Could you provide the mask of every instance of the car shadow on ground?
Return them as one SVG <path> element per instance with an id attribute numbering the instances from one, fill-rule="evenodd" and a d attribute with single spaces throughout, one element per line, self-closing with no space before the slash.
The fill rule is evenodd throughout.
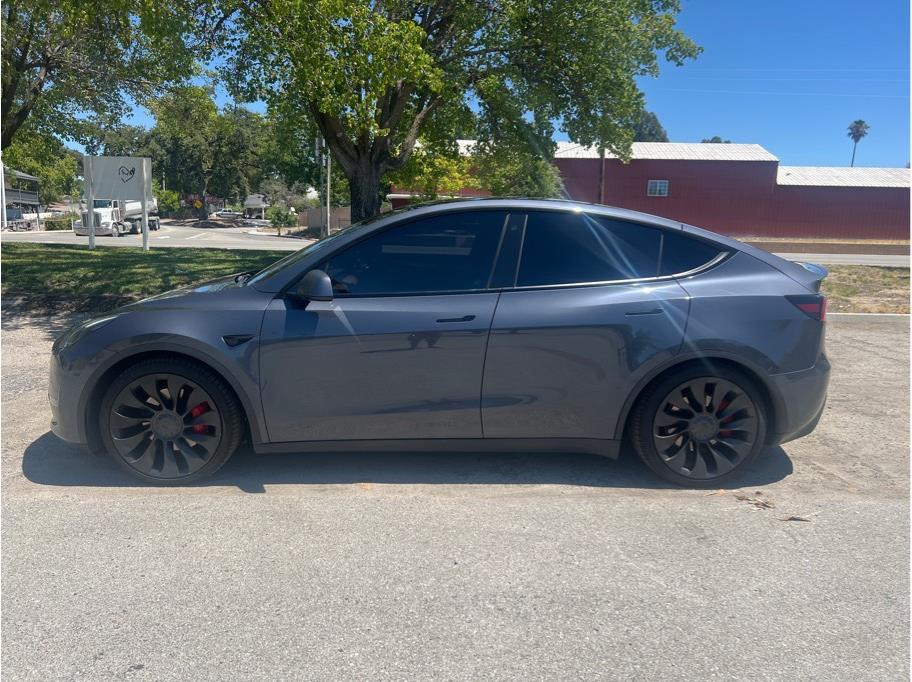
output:
<path id="1" fill-rule="evenodd" d="M 411 453 L 339 453 L 257 454 L 248 446 L 243 448 L 213 477 L 195 486 L 234 486 L 246 492 L 263 493 L 267 484 L 323 485 L 364 483 L 410 485 L 561 485 L 612 488 L 677 488 L 660 480 L 644 466 L 635 453 L 625 450 L 617 462 L 594 455 L 563 453 Z M 26 479 L 37 484 L 59 486 L 140 487 L 144 485 L 120 470 L 113 461 L 67 444 L 48 432 L 29 445 L 24 452 L 22 469 Z M 792 462 L 781 446 L 766 449 L 744 475 L 723 487 L 730 488 L 761 486 L 781 480 L 793 472 Z"/>

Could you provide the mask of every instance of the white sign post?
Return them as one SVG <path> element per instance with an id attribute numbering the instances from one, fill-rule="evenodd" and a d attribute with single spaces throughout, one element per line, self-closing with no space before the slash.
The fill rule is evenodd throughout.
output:
<path id="1" fill-rule="evenodd" d="M 94 248 L 95 227 L 94 222 L 94 202 L 96 198 L 108 200 L 119 200 L 122 210 L 125 210 L 127 201 L 137 201 L 141 202 L 142 220 L 143 249 L 148 251 L 148 202 L 151 195 L 151 158 L 104 156 L 95 157 L 84 156 L 84 172 L 89 225 L 89 247 Z"/>

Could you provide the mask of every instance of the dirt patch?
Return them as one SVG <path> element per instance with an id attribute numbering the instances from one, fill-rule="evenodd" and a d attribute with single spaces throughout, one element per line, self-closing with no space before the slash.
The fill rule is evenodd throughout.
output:
<path id="1" fill-rule="evenodd" d="M 909 296 L 910 270 L 906 268 L 843 265 L 829 267 L 829 275 L 824 281 L 822 290 L 828 297 L 828 309 L 833 312 L 902 313 L 910 313 Z"/>

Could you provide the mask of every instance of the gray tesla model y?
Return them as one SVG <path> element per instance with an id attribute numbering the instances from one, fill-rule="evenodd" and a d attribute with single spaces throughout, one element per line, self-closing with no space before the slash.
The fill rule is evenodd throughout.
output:
<path id="1" fill-rule="evenodd" d="M 726 237 L 666 219 L 608 207 L 557 201 L 489 199 L 423 205 L 372 219 L 309 246 L 256 273 L 242 273 L 146 299 L 74 327 L 54 343 L 49 386 L 53 430 L 60 438 L 106 452 L 128 471 L 148 483 L 186 483 L 213 474 L 246 438 L 257 452 L 408 449 L 583 451 L 615 457 L 626 441 L 659 476 L 681 485 L 714 486 L 742 472 L 766 446 L 797 438 L 814 430 L 824 407 L 829 371 L 824 345 L 825 298 L 818 292 L 826 271 L 819 266 L 790 262 Z"/>

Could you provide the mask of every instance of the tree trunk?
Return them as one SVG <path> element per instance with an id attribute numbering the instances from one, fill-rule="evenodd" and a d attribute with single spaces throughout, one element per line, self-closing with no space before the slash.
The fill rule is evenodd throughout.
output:
<path id="1" fill-rule="evenodd" d="M 352 223 L 367 219 L 379 214 L 381 205 L 380 190 L 380 182 L 381 170 L 373 165 L 368 158 L 358 164 L 353 175 L 348 177 L 350 187 L 351 209 L 351 219 Z"/>
<path id="2" fill-rule="evenodd" d="M 852 159 L 851 160 L 850 167 L 854 167 L 854 163 L 855 155 L 857 148 L 857 142 L 854 142 L 853 147 Z"/>

